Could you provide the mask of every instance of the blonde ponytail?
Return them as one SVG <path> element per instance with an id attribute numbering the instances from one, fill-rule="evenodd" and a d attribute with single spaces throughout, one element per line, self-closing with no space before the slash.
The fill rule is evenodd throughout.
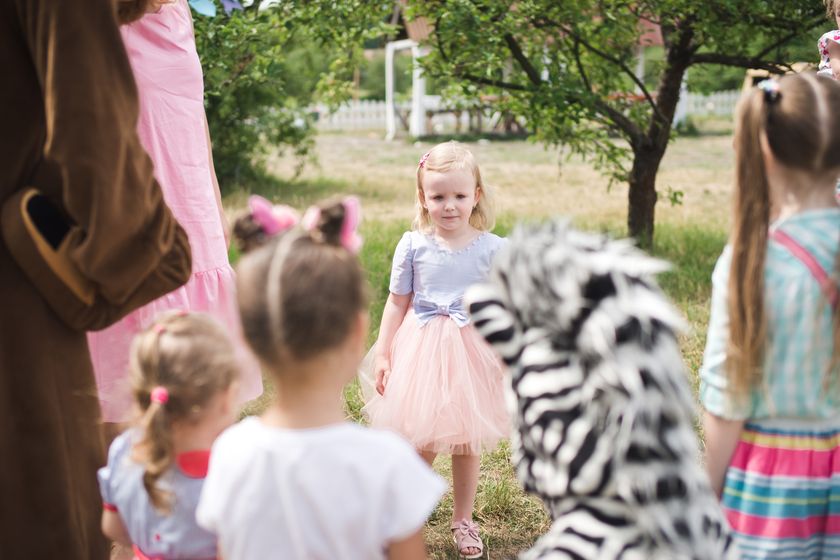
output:
<path id="1" fill-rule="evenodd" d="M 132 458 L 144 467 L 143 484 L 154 507 L 163 513 L 171 509 L 171 494 L 160 487 L 159 481 L 172 466 L 175 460 L 172 430 L 174 422 L 199 422 L 204 416 L 206 407 L 214 396 L 230 388 L 239 375 L 234 349 L 224 330 L 212 318 L 199 314 L 172 313 L 136 336 L 131 347 L 130 366 L 134 397 L 142 413 L 135 424 L 141 435 L 132 448 Z"/>

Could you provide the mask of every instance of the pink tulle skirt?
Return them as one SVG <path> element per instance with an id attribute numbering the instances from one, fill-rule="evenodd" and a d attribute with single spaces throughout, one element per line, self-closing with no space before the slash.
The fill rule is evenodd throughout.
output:
<path id="1" fill-rule="evenodd" d="M 448 317 L 440 315 L 422 326 L 410 309 L 394 338 L 391 350 L 391 371 L 383 397 L 376 392 L 373 376 L 373 347 L 363 363 L 360 379 L 366 404 L 362 410 L 373 427 L 389 429 L 400 433 L 419 450 L 445 454 L 478 455 L 483 450 L 495 448 L 499 440 L 509 436 L 509 420 L 504 401 L 504 379 L 502 361 L 471 325 L 460 328 Z"/>

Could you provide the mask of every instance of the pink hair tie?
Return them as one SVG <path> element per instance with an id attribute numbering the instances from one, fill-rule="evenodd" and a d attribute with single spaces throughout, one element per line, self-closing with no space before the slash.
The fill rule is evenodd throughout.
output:
<path id="1" fill-rule="evenodd" d="M 251 195 L 249 199 L 248 203 L 251 216 L 267 236 L 273 236 L 288 230 L 296 226 L 299 221 L 298 213 L 293 209 L 284 205 L 272 205 L 269 201 L 262 197 L 257 195 Z"/>
<path id="2" fill-rule="evenodd" d="M 421 158 L 419 161 L 419 165 L 418 163 L 419 168 L 424 168 L 426 162 L 430 155 L 430 152 L 426 152 Z"/>
<path id="3" fill-rule="evenodd" d="M 160 404 L 164 405 L 168 402 L 169 398 L 169 392 L 165 387 L 161 386 L 157 386 L 152 389 L 150 394 L 150 398 L 151 402 Z"/>

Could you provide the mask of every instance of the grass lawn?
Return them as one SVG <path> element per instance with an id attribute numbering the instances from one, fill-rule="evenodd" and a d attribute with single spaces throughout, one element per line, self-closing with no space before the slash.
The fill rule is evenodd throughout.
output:
<path id="1" fill-rule="evenodd" d="M 683 338 L 683 348 L 693 387 L 702 356 L 708 313 L 711 270 L 724 244 L 728 225 L 733 167 L 731 135 L 680 138 L 672 142 L 658 178 L 659 193 L 654 253 L 674 264 L 672 270 L 660 278 L 661 285 L 688 319 L 690 329 Z M 317 142 L 318 166 L 310 166 L 294 181 L 281 179 L 293 175 L 294 162 L 280 157 L 269 166 L 274 178 L 246 189 L 299 208 L 336 193 L 354 193 L 362 198 L 365 245 L 361 254 L 372 287 L 371 342 L 375 339 L 387 288 L 392 253 L 401 233 L 408 229 L 413 215 L 415 170 L 419 157 L 433 145 L 426 143 L 384 142 L 379 134 L 357 135 L 321 135 Z M 569 217 L 577 227 L 624 235 L 627 191 L 623 184 L 607 189 L 608 181 L 579 159 L 561 160 L 558 151 L 524 141 L 470 143 L 481 166 L 483 179 L 496 193 L 499 220 L 495 231 L 504 236 L 518 220 L 538 220 L 560 216 Z M 482 534 L 492 558 L 511 558 L 548 529 L 548 519 L 538 501 L 523 494 L 513 475 L 506 444 L 482 457 L 482 474 L 476 506 L 476 520 L 482 525 Z M 457 558 L 450 536 L 451 495 L 447 495 L 429 521 L 426 536 L 432 559 Z M 231 216 L 243 208 L 248 194 L 244 188 L 229 193 L 223 201 Z M 356 386 L 347 389 L 348 416 L 359 421 L 361 404 Z M 682 191 L 682 205 L 671 206 L 665 194 L 670 191 Z M 449 477 L 449 460 L 441 457 L 434 466 L 442 474 Z M 248 410 L 257 413 L 270 396 L 270 391 Z"/>

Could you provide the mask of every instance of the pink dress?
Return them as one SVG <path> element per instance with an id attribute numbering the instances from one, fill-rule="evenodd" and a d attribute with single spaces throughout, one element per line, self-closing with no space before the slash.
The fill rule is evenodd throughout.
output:
<path id="1" fill-rule="evenodd" d="M 263 391 L 259 366 L 242 341 L 236 301 L 234 273 L 230 266 L 212 181 L 203 102 L 203 75 L 196 49 L 190 12 L 186 0 L 178 1 L 121 28 L 124 42 L 140 95 L 139 138 L 155 164 L 155 175 L 161 186 L 166 202 L 189 236 L 193 262 L 193 276 L 186 285 L 139 309 L 107 329 L 89 334 L 88 338 L 104 422 L 124 422 L 132 417 L 132 401 L 128 378 L 128 356 L 131 341 L 135 334 L 148 325 L 162 312 L 174 309 L 205 312 L 215 317 L 229 332 L 237 344 L 242 364 L 241 402 L 255 398 Z"/>

